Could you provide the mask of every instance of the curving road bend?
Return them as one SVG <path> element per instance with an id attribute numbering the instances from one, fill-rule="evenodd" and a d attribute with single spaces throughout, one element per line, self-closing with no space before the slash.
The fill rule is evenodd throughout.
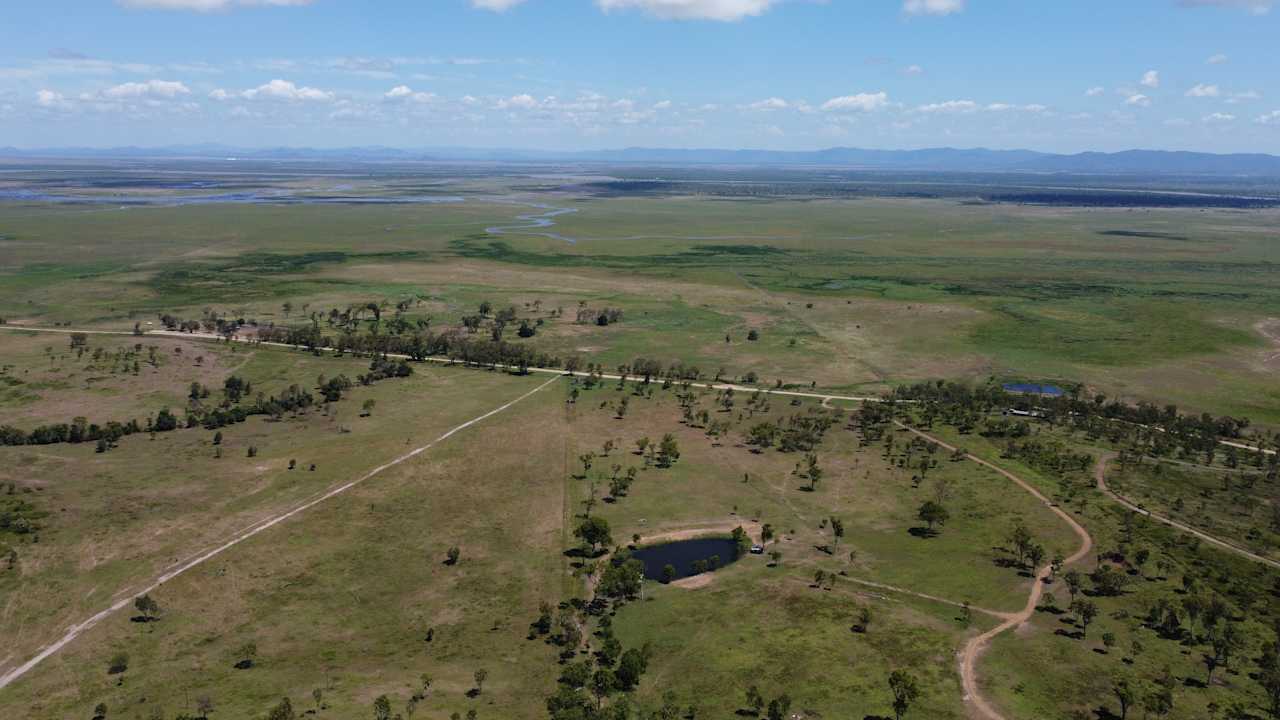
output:
<path id="1" fill-rule="evenodd" d="M 979 686 L 976 665 L 980 656 L 993 638 L 1024 623 L 1032 617 L 1043 593 L 1050 570 L 1050 565 L 1038 569 L 1024 608 L 1008 617 L 999 625 L 969 640 L 960 653 L 960 672 L 965 701 L 971 706 L 973 716 L 989 720 L 1006 720 L 983 695 Z M 1064 563 L 1069 566 L 1087 556 L 1093 547 L 1092 537 L 1082 525 L 1034 487 L 1014 474 L 975 455 L 966 453 L 966 458 L 995 471 L 1044 503 L 1047 508 L 1068 524 L 1080 539 L 1080 546 Z M 958 448 L 926 433 L 894 420 L 895 424 L 918 436 L 954 452 Z"/>

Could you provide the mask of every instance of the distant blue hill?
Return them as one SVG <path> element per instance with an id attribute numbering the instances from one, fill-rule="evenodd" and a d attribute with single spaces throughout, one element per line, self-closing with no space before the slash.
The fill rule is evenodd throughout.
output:
<path id="1" fill-rule="evenodd" d="M 881 150 L 838 147 L 812 151 L 705 149 L 633 148 L 580 151 L 549 151 L 506 148 L 483 149 L 438 147 L 407 149 L 378 146 L 334 148 L 281 147 L 271 148 L 244 148 L 209 143 L 151 148 L 133 147 L 99 148 L 80 147 L 28 149 L 0 148 L 0 159 L 173 159 L 182 158 L 266 160 L 403 162 L 420 161 L 630 163 L 634 164 L 823 166 L 876 170 L 1101 174 L 1246 176 L 1280 177 L 1280 156 L 1264 154 L 1219 154 L 1179 151 L 1133 150 L 1112 153 L 1088 152 L 1067 155 L 1018 150 L 935 148 L 911 150 Z"/>

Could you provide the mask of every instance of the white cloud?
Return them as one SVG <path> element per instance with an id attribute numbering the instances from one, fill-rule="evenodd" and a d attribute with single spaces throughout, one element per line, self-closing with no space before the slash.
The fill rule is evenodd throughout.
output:
<path id="1" fill-rule="evenodd" d="M 170 99 L 183 95 L 189 95 L 191 92 L 189 88 L 181 82 L 157 80 L 153 79 L 145 82 L 128 82 L 106 89 L 101 93 L 104 98 L 115 100 L 148 97 Z"/>
<path id="2" fill-rule="evenodd" d="M 658 102 L 653 105 L 653 109 L 658 110 L 663 110 L 668 109 L 672 107 L 672 102 L 669 100 L 664 100 Z"/>
<path id="3" fill-rule="evenodd" d="M 924 69 L 919 64 L 915 64 L 907 66 L 903 69 L 903 73 L 907 75 L 920 75 L 924 73 Z"/>
<path id="4" fill-rule="evenodd" d="M 927 113 L 969 113 L 977 111 L 979 107 L 977 103 L 971 100 L 951 100 L 938 103 L 934 103 L 918 106 L 917 111 Z"/>
<path id="5" fill-rule="evenodd" d="M 947 15 L 963 11 L 965 7 L 965 0 L 904 0 L 903 11 L 912 15 Z"/>
<path id="6" fill-rule="evenodd" d="M 1263 124 L 1280 124 L 1280 110 L 1274 110 L 1273 112 L 1267 113 L 1256 118 L 1256 122 Z"/>
<path id="7" fill-rule="evenodd" d="M 1140 83 L 1142 86 L 1150 88 L 1158 88 L 1160 85 L 1160 81 L 1159 72 L 1155 70 L 1149 70 L 1144 73 Z"/>
<path id="8" fill-rule="evenodd" d="M 132 8 L 208 12 L 226 10 L 234 7 L 255 6 L 301 6 L 310 5 L 314 0 L 117 0 L 118 4 Z"/>
<path id="9" fill-rule="evenodd" d="M 1145 95 L 1139 93 L 1135 93 L 1128 96 L 1125 102 L 1126 105 L 1141 107 L 1146 107 L 1150 106 L 1151 102 L 1150 98 Z"/>
<path id="10" fill-rule="evenodd" d="M 606 12 L 615 10 L 638 9 L 660 19 L 679 20 L 711 20 L 731 22 L 761 15 L 779 0 L 596 0 L 597 7 Z"/>
<path id="11" fill-rule="evenodd" d="M 1228 122 L 1233 121 L 1237 118 L 1234 115 L 1225 113 L 1215 112 L 1204 117 L 1203 119 L 1205 123 L 1222 122 Z"/>
<path id="12" fill-rule="evenodd" d="M 509 9 L 524 2 L 524 0 L 471 0 L 471 5 L 478 9 L 483 9 L 498 12 L 504 12 Z"/>
<path id="13" fill-rule="evenodd" d="M 496 107 L 501 110 L 513 109 L 526 110 L 533 109 L 538 106 L 538 102 L 535 98 L 528 94 L 520 94 L 508 98 L 499 100 Z"/>
<path id="14" fill-rule="evenodd" d="M 335 96 L 333 92 L 325 91 L 306 86 L 297 86 L 293 82 L 280 79 L 274 79 L 269 82 L 258 87 L 243 91 L 240 95 L 243 99 L 254 100 L 315 101 L 326 102 L 334 100 Z"/>
<path id="15" fill-rule="evenodd" d="M 1085 91 L 1085 97 L 1095 97 L 1103 95 L 1105 93 L 1105 89 L 1100 86 L 1094 86 Z"/>
<path id="16" fill-rule="evenodd" d="M 36 101 L 39 106 L 47 108 L 54 108 L 63 107 L 67 104 L 64 96 L 57 92 L 47 89 L 42 89 L 36 92 Z"/>
<path id="17" fill-rule="evenodd" d="M 218 101 L 225 101 L 231 99 L 233 94 L 224 89 L 219 88 L 210 92 L 208 96 L 210 99 Z"/>
<path id="18" fill-rule="evenodd" d="M 1274 0 L 1180 0 L 1179 5 L 1183 7 L 1205 7 L 1238 8 L 1243 9 L 1255 15 L 1264 15 L 1269 13 L 1274 4 Z"/>
<path id="19" fill-rule="evenodd" d="M 1219 96 L 1221 89 L 1216 85 L 1197 84 L 1184 94 L 1188 97 L 1202 97 L 1215 98 Z"/>
<path id="20" fill-rule="evenodd" d="M 1004 103 L 993 103 L 986 106 L 985 110 L 996 112 L 1018 111 L 1032 113 L 1042 113 L 1047 111 L 1048 107 L 1042 104 L 1032 104 L 1020 105 Z"/>
<path id="21" fill-rule="evenodd" d="M 745 106 L 746 109 L 756 111 L 772 111 L 785 109 L 791 106 L 786 100 L 776 97 L 771 97 L 766 99 L 751 103 Z"/>
<path id="22" fill-rule="evenodd" d="M 1216 65 L 1221 64 L 1225 64 L 1229 59 L 1226 54 L 1219 53 L 1214 55 L 1213 55 L 1206 59 L 1206 64 Z"/>
<path id="23" fill-rule="evenodd" d="M 848 112 L 869 112 L 884 108 L 888 103 L 888 95 L 882 91 L 874 93 L 862 93 L 832 98 L 822 104 L 821 109 L 825 111 Z"/>
<path id="24" fill-rule="evenodd" d="M 398 85 L 385 93 L 383 98 L 389 101 L 410 101 L 418 103 L 425 103 L 436 99 L 436 95 L 432 93 L 412 90 L 408 85 Z"/>

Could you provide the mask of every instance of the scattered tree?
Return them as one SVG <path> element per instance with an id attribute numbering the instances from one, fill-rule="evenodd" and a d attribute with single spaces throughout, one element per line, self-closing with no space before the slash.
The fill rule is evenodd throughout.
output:
<path id="1" fill-rule="evenodd" d="M 918 683 L 915 677 L 902 670 L 896 670 L 890 674 L 888 682 L 894 698 L 893 703 L 893 708 L 896 720 L 901 720 L 909 709 L 911 703 L 919 697 Z"/>
<path id="2" fill-rule="evenodd" d="M 931 535 L 935 534 L 935 526 L 942 526 L 949 518 L 949 512 L 941 505 L 931 500 L 923 503 L 920 507 L 918 513 L 918 518 L 927 524 L 927 532 Z"/>

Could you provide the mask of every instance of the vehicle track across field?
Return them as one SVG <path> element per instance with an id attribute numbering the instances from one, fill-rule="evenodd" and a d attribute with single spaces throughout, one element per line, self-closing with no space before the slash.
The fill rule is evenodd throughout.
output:
<path id="1" fill-rule="evenodd" d="M 0 689 L 7 687 L 79 637 L 116 612 L 130 605 L 135 598 L 153 591 L 168 581 L 196 567 L 247 540 L 325 501 L 340 495 L 383 472 L 423 453 L 457 433 L 502 412 L 559 380 L 559 376 L 552 378 L 502 405 L 454 427 L 430 442 L 376 467 L 361 476 L 332 488 L 317 497 L 302 503 L 285 512 L 264 519 L 240 531 L 224 542 L 171 567 L 140 590 L 129 592 L 106 608 L 83 621 L 69 627 L 62 637 L 41 649 L 35 656 L 0 676 Z"/>

